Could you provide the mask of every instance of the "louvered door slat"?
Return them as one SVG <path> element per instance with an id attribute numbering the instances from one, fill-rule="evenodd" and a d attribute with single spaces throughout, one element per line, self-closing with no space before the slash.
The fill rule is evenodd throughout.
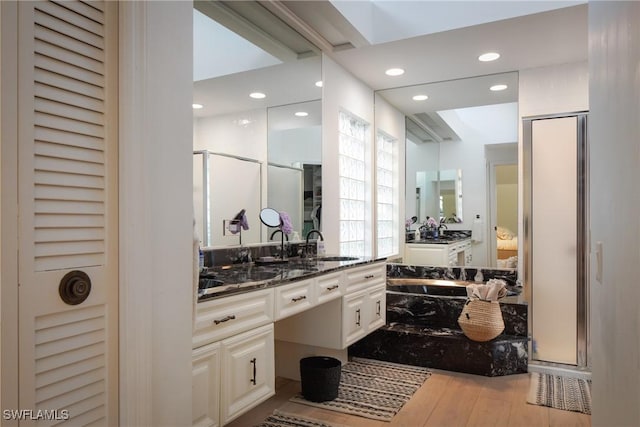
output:
<path id="1" fill-rule="evenodd" d="M 52 214 L 75 214 L 104 215 L 104 203 L 67 201 L 41 200 L 35 200 L 35 207 L 39 213 Z"/>
<path id="2" fill-rule="evenodd" d="M 74 403 L 79 402 L 88 397 L 104 394 L 106 388 L 104 381 L 99 381 L 80 388 L 70 390 L 70 391 L 51 398 L 51 399 L 41 401 L 37 401 L 36 408 L 41 409 L 62 408 L 68 408 Z M 76 414 L 71 413 L 74 421 L 69 425 L 85 425 L 76 419 Z"/>
<path id="3" fill-rule="evenodd" d="M 35 116 L 36 126 L 40 126 L 50 128 L 66 131 L 89 136 L 103 138 L 104 136 L 104 130 L 103 126 L 88 123 L 81 121 L 77 121 L 73 119 L 42 113 L 36 111 Z"/>
<path id="4" fill-rule="evenodd" d="M 34 139 L 37 141 L 50 142 L 62 145 L 66 145 L 90 149 L 97 150 L 104 150 L 104 140 L 101 138 L 88 136 L 79 134 L 69 133 L 61 130 L 39 127 L 34 129 Z"/>
<path id="5" fill-rule="evenodd" d="M 35 230 L 35 242 L 40 243 L 70 242 L 89 241 L 94 241 L 103 240 L 105 237 L 103 228 L 97 228 L 77 227 L 75 228 L 44 228 Z"/>
<path id="6" fill-rule="evenodd" d="M 86 346 L 68 351 L 64 353 L 37 360 L 35 373 L 39 375 L 44 374 L 57 369 L 69 369 L 85 360 L 89 360 L 98 357 L 104 357 L 105 345 L 103 341 L 95 344 Z"/>
<path id="7" fill-rule="evenodd" d="M 35 229 L 42 228 L 58 228 L 75 227 L 100 228 L 104 227 L 104 216 L 100 215 L 91 215 L 71 214 L 59 215 L 38 213 L 35 218 L 34 227 Z"/>
<path id="8" fill-rule="evenodd" d="M 36 29 L 40 37 L 35 43 L 35 49 L 38 54 L 57 59 L 62 62 L 72 65 L 76 67 L 96 73 L 100 73 L 103 65 L 101 62 L 87 55 L 80 54 L 76 52 L 60 47 L 61 40 L 64 36 L 46 28 L 40 27 Z"/>
<path id="9" fill-rule="evenodd" d="M 104 13 L 105 12 L 105 8 L 104 1 L 86 0 L 81 0 L 77 3 L 80 3 L 84 5 L 92 8 Z M 54 2 L 58 4 L 58 1 Z M 92 15 L 88 15 L 86 16 L 90 16 Z"/>
<path id="10" fill-rule="evenodd" d="M 36 359 L 43 358 L 62 353 L 71 349 L 93 344 L 104 341 L 105 336 L 104 334 L 104 330 L 100 330 L 78 336 L 79 335 L 72 335 L 66 338 L 51 342 L 36 345 L 35 353 Z"/>
<path id="11" fill-rule="evenodd" d="M 49 142 L 35 140 L 35 155 L 86 162 L 100 164 L 104 164 L 104 155 L 102 151 L 92 150 L 71 146 L 59 144 L 53 144 Z"/>
<path id="12" fill-rule="evenodd" d="M 62 1 L 55 1 L 54 3 L 61 6 L 66 8 L 90 19 L 97 22 L 103 22 L 104 18 L 103 10 L 99 7 L 99 3 L 97 4 L 91 5 L 91 3 L 78 2 Z"/>
<path id="13" fill-rule="evenodd" d="M 85 241 L 81 242 L 66 242 L 44 243 L 39 243 L 36 252 L 36 261 L 41 257 L 49 257 L 71 255 L 92 254 L 100 254 L 104 252 L 104 244 L 100 241 Z"/>
<path id="14" fill-rule="evenodd" d="M 104 189 L 104 178 L 102 177 L 74 174 L 70 174 L 65 172 L 35 171 L 35 180 L 34 182 L 36 185 L 41 184 L 54 185 L 66 187 L 88 188 L 97 189 Z"/>
<path id="15" fill-rule="evenodd" d="M 73 422 L 67 421 L 56 425 L 61 427 L 64 426 L 72 426 L 77 423 L 85 426 L 96 425 L 94 422 L 101 420 L 101 423 L 97 425 L 104 425 L 104 418 L 102 415 L 104 412 L 99 396 L 91 396 L 68 407 L 69 412 L 77 415 Z"/>
<path id="16" fill-rule="evenodd" d="M 90 162 L 85 162 L 73 160 L 56 158 L 45 156 L 37 156 L 35 159 L 35 170 L 39 171 L 62 172 L 73 174 L 86 175 L 98 177 L 104 177 L 104 165 Z"/>
<path id="17" fill-rule="evenodd" d="M 36 390 L 36 397 L 37 401 L 46 401 L 61 395 L 69 390 L 74 390 L 97 383 L 102 382 L 104 377 L 104 371 L 103 367 L 83 373 L 77 373 L 73 376 L 69 376 L 58 382 L 38 388 Z"/>
<path id="18" fill-rule="evenodd" d="M 104 87 L 104 78 L 101 74 L 82 68 L 73 66 L 58 59 L 43 55 L 37 55 L 35 64 L 37 68 L 60 74 L 64 74 L 81 82 L 90 84 L 102 88 Z"/>
<path id="19" fill-rule="evenodd" d="M 48 371 L 37 376 L 36 383 L 36 388 L 40 388 L 54 384 L 74 375 L 82 374 L 103 368 L 105 364 L 105 360 L 102 354 L 93 358 L 83 360 L 72 365 L 67 365 L 59 369 Z"/>
<path id="20" fill-rule="evenodd" d="M 36 112 L 43 113 L 83 123 L 101 126 L 102 124 L 103 115 L 87 109 L 77 107 L 62 103 L 40 98 L 36 98 Z"/>
<path id="21" fill-rule="evenodd" d="M 104 198 L 104 193 L 102 190 L 94 189 L 88 189 L 68 187 L 47 186 L 35 186 L 35 198 L 39 200 L 81 201 L 101 202 Z"/>
<path id="22" fill-rule="evenodd" d="M 102 316 L 93 318 L 83 319 L 82 321 L 41 330 L 37 335 L 36 341 L 36 345 L 52 342 L 69 337 L 69 329 L 73 329 L 73 336 L 76 336 L 88 333 L 102 330 L 104 326 L 103 321 L 104 320 Z"/>
<path id="23" fill-rule="evenodd" d="M 69 91 L 78 94 L 94 98 L 98 100 L 102 99 L 104 96 L 104 89 L 98 86 L 90 85 L 69 77 L 38 68 L 34 70 L 34 82 L 41 83 Z"/>
<path id="24" fill-rule="evenodd" d="M 40 99 L 55 100 L 61 104 L 79 107 L 82 107 L 83 109 L 103 114 L 104 112 L 104 105 L 102 101 L 89 97 L 83 95 L 62 90 L 58 88 L 37 83 L 35 86 L 35 96 Z"/>
<path id="25" fill-rule="evenodd" d="M 85 43 L 94 45 L 104 49 L 104 29 L 102 24 L 64 7 L 64 2 L 57 3 L 49 2 L 42 2 L 35 5 L 36 11 L 42 12 L 46 16 L 55 18 L 56 22 L 52 24 L 52 27 L 61 33 L 75 35 L 77 39 Z M 39 13 L 36 13 L 35 23 L 42 24 L 42 19 Z"/>

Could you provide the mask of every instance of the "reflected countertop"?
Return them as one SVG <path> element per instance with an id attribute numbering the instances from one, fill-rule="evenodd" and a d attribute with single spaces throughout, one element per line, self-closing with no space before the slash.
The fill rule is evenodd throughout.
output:
<path id="1" fill-rule="evenodd" d="M 385 258 L 376 259 L 369 257 L 361 257 L 343 260 L 334 260 L 336 257 L 308 258 L 297 258 L 290 258 L 286 263 L 247 263 L 207 268 L 200 276 L 200 284 L 198 292 L 198 303 L 210 299 L 237 293 L 260 289 L 264 289 L 281 285 L 297 280 L 304 279 L 351 267 L 385 260 Z"/>

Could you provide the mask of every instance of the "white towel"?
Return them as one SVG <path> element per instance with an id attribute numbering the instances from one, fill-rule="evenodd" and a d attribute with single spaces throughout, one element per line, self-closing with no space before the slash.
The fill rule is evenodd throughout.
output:
<path id="1" fill-rule="evenodd" d="M 485 284 L 471 284 L 466 287 L 468 297 L 471 299 L 477 299 L 487 301 L 498 301 L 498 299 L 503 298 L 507 293 L 505 280 L 499 279 L 491 279 Z"/>

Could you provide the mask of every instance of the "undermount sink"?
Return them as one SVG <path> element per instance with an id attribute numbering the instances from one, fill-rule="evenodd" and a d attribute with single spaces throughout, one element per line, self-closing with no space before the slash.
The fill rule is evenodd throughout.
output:
<path id="1" fill-rule="evenodd" d="M 351 261 L 360 259 L 358 257 L 348 256 L 322 256 L 317 258 L 318 261 Z"/>

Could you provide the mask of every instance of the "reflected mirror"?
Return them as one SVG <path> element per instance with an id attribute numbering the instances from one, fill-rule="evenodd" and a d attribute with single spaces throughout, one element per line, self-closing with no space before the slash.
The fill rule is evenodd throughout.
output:
<path id="1" fill-rule="evenodd" d="M 320 213 L 322 198 L 322 175 L 321 100 L 268 108 L 268 205 L 277 206 L 288 213 L 291 219 L 292 227 L 301 237 L 313 229 L 320 229 Z"/>
<path id="2" fill-rule="evenodd" d="M 499 266 L 496 232 L 504 218 L 517 218 L 517 194 L 511 181 L 507 188 L 501 183 L 503 174 L 495 170 L 502 165 L 511 165 L 517 169 L 518 111 L 518 81 L 516 72 L 511 72 L 383 90 L 376 92 L 406 115 L 406 217 L 417 215 L 419 225 L 429 216 L 443 219 L 449 230 L 470 230 L 478 214 L 488 237 L 474 245 L 473 266 Z M 507 86 L 501 90 L 495 90 L 498 84 Z"/>
<path id="3" fill-rule="evenodd" d="M 321 102 L 321 59 L 318 49 L 275 17 L 258 2 L 227 2 L 195 1 L 194 6 L 194 200 L 197 232 L 204 246 L 215 247 L 240 244 L 238 236 L 224 232 L 223 221 L 231 219 L 241 209 L 245 209 L 249 227 L 242 235 L 242 244 L 266 242 L 269 234 L 267 228 L 257 221 L 261 209 L 268 205 L 279 211 L 288 212 L 295 225 L 294 231 L 303 232 L 305 164 L 321 165 L 319 156 L 309 159 L 300 156 L 295 160 L 290 149 L 288 159 L 274 153 L 292 140 L 306 143 L 304 117 L 292 116 L 299 119 L 297 132 L 292 124 L 286 124 L 276 117 L 290 106 Z M 268 27 L 269 35 L 251 23 L 261 19 L 272 21 Z M 307 124 L 322 118 L 308 109 Z M 275 149 L 268 148 L 273 139 Z M 301 106 L 293 112 L 304 111 Z"/>

